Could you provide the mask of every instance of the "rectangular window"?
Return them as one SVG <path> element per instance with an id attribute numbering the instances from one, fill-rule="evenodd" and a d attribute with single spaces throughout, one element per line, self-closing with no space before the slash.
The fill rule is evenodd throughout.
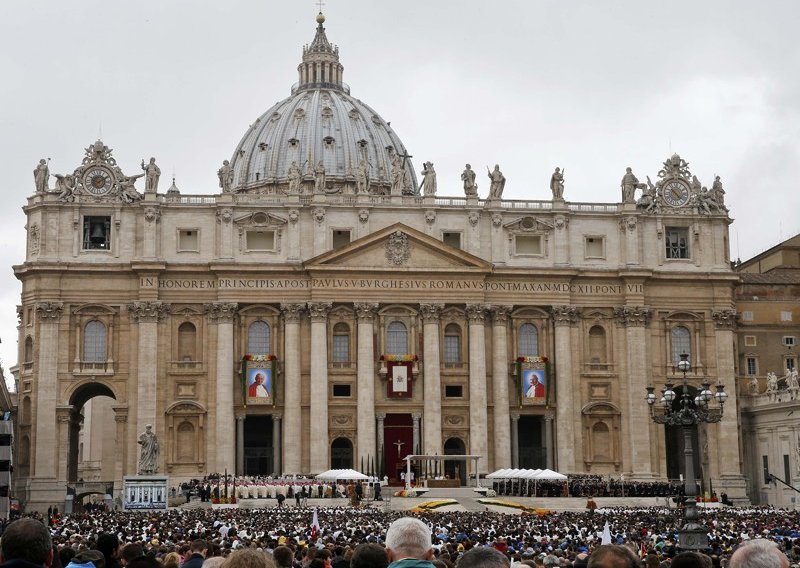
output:
<path id="1" fill-rule="evenodd" d="M 257 230 L 248 230 L 246 233 L 246 247 L 248 251 L 271 251 L 275 250 L 275 231 Z"/>
<path id="2" fill-rule="evenodd" d="M 332 338 L 332 361 L 335 362 L 341 363 L 350 361 L 349 346 L 349 334 L 335 334 Z"/>
<path id="3" fill-rule="evenodd" d="M 764 484 L 766 485 L 770 483 L 769 463 L 768 456 L 764 455 L 762 458 L 762 464 Z"/>
<path id="4" fill-rule="evenodd" d="M 748 376 L 753 376 L 757 374 L 757 363 L 755 357 L 746 357 L 746 371 Z"/>
<path id="5" fill-rule="evenodd" d="M 333 397 L 351 397 L 351 384 L 333 384 Z"/>
<path id="6" fill-rule="evenodd" d="M 782 322 L 791 322 L 792 320 L 792 312 L 790 311 L 781 311 L 781 313 L 780 318 Z"/>
<path id="7" fill-rule="evenodd" d="M 463 398 L 463 385 L 445 385 L 445 398 Z"/>
<path id="8" fill-rule="evenodd" d="M 744 336 L 744 345 L 748 347 L 754 347 L 757 345 L 756 336 L 751 335 L 748 335 Z"/>
<path id="9" fill-rule="evenodd" d="M 784 480 L 786 483 L 791 485 L 792 481 L 791 482 L 790 464 L 789 455 L 785 454 L 783 456 L 784 476 Z"/>
<path id="10" fill-rule="evenodd" d="M 199 233 L 197 229 L 180 229 L 178 232 L 178 252 L 199 252 Z"/>
<path id="11" fill-rule="evenodd" d="M 332 249 L 335 250 L 339 249 L 351 243 L 351 230 L 333 230 L 332 235 Z"/>
<path id="12" fill-rule="evenodd" d="M 742 321 L 753 321 L 754 317 L 753 316 L 753 312 L 751 311 L 744 311 L 742 312 L 741 313 L 741 317 Z"/>
<path id="13" fill-rule="evenodd" d="M 515 255 L 542 255 L 542 238 L 538 235 L 516 235 L 514 240 L 515 244 Z"/>
<path id="14" fill-rule="evenodd" d="M 444 340 L 444 363 L 460 363 L 460 336 L 456 335 L 445 335 Z"/>
<path id="15" fill-rule="evenodd" d="M 666 256 L 667 259 L 689 259 L 689 249 L 688 228 L 680 228 L 668 227 L 665 232 Z"/>
<path id="16" fill-rule="evenodd" d="M 600 259 L 605 258 L 605 239 L 601 236 L 585 236 L 585 258 L 589 259 L 592 258 L 598 258 Z"/>
<path id="17" fill-rule="evenodd" d="M 461 232 L 442 232 L 442 239 L 443 243 L 449 246 L 456 248 L 461 248 Z"/>
<path id="18" fill-rule="evenodd" d="M 110 250 L 111 226 L 111 217 L 105 216 L 86 216 L 83 221 L 83 250 Z"/>
<path id="19" fill-rule="evenodd" d="M 782 341 L 783 345 L 788 347 L 792 347 L 797 344 L 796 343 L 795 336 L 783 336 Z"/>
<path id="20" fill-rule="evenodd" d="M 786 357 L 785 360 L 785 368 L 789 371 L 791 371 L 795 369 L 796 363 L 795 357 Z"/>

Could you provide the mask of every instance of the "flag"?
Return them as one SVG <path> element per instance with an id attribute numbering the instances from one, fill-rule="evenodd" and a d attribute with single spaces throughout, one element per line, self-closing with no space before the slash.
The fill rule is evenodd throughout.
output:
<path id="1" fill-rule="evenodd" d="M 312 526 L 311 539 L 315 541 L 317 537 L 321 532 L 319 523 L 318 518 L 317 508 L 315 507 L 313 515 Z"/>
<path id="2" fill-rule="evenodd" d="M 610 531 L 610 526 L 608 521 L 606 520 L 603 531 L 601 539 L 601 545 L 611 544 L 612 542 Z"/>

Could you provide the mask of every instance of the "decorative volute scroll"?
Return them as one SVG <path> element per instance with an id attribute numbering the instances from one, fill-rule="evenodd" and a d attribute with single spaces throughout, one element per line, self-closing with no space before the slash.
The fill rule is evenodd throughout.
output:
<path id="1" fill-rule="evenodd" d="M 483 322 L 487 314 L 487 306 L 480 304 L 467 304 L 465 309 L 468 319 L 471 323 L 476 322 Z"/>
<path id="2" fill-rule="evenodd" d="M 357 319 L 363 321 L 369 321 L 373 320 L 375 316 L 378 309 L 378 303 L 354 303 L 354 310 L 355 310 Z"/>
<path id="3" fill-rule="evenodd" d="M 577 322 L 579 315 L 579 311 L 577 307 L 566 305 L 553 305 L 550 310 L 553 319 L 556 325 L 571 325 Z"/>
<path id="4" fill-rule="evenodd" d="M 158 301 L 136 301 L 131 303 L 127 304 L 128 313 L 132 321 L 141 323 L 146 322 L 157 322 L 167 317 L 171 311 L 171 304 Z"/>
<path id="5" fill-rule="evenodd" d="M 443 308 L 443 304 L 430 304 L 426 303 L 424 304 L 420 304 L 420 314 L 422 318 L 423 322 L 429 323 L 433 322 L 434 323 L 439 321 Z"/>
<path id="6" fill-rule="evenodd" d="M 507 322 L 510 315 L 513 310 L 513 306 L 509 305 L 493 305 L 488 308 L 493 318 L 495 324 L 504 324 Z"/>
<path id="7" fill-rule="evenodd" d="M 281 304 L 281 312 L 284 318 L 284 321 L 288 323 L 295 323 L 299 322 L 300 317 L 305 309 L 305 304 L 301 303 L 289 303 L 285 304 Z"/>
<path id="8" fill-rule="evenodd" d="M 311 321 L 323 322 L 327 320 L 328 314 L 332 307 L 332 302 L 328 301 L 329 302 L 308 302 L 307 307 Z"/>
<path id="9" fill-rule="evenodd" d="M 238 308 L 238 304 L 234 302 L 215 302 L 215 303 L 204 304 L 204 313 L 208 316 L 212 323 L 231 323 L 234 319 Z"/>
<path id="10" fill-rule="evenodd" d="M 737 314 L 736 310 L 730 309 L 722 309 L 720 310 L 713 310 L 712 315 L 716 328 L 721 329 L 728 329 L 735 330 L 737 323 Z"/>
<path id="11" fill-rule="evenodd" d="M 652 311 L 650 308 L 643 306 L 625 306 L 623 307 L 614 308 L 614 316 L 618 321 L 621 324 L 625 326 L 646 326 L 652 315 Z"/>
<path id="12" fill-rule="evenodd" d="M 36 309 L 37 319 L 44 320 L 56 321 L 60 319 L 63 309 L 63 302 L 42 302 L 37 304 L 36 305 Z"/>

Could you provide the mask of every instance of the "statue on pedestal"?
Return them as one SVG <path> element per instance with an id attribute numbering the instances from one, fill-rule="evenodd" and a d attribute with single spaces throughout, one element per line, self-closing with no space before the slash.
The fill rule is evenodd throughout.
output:
<path id="1" fill-rule="evenodd" d="M 423 180 L 419 188 L 423 190 L 423 195 L 428 196 L 432 196 L 436 194 L 437 185 L 436 178 L 436 174 L 432 162 L 428 161 L 424 163 L 422 172 Z"/>
<path id="2" fill-rule="evenodd" d="M 461 173 L 461 179 L 464 184 L 464 192 L 467 197 L 477 197 L 478 193 L 478 187 L 475 181 L 476 174 L 474 170 L 472 170 L 470 164 L 465 164 L 465 170 Z"/>
<path id="3" fill-rule="evenodd" d="M 554 172 L 551 176 L 550 184 L 550 188 L 552 192 L 553 200 L 563 200 L 564 184 L 564 174 L 559 167 L 556 167 Z"/>
<path id="4" fill-rule="evenodd" d="M 145 432 L 139 435 L 138 442 L 140 446 L 140 455 L 138 463 L 137 473 L 141 475 L 148 475 L 157 473 L 160 453 L 158 438 L 152 430 L 152 425 L 147 424 Z"/>
<path id="5" fill-rule="evenodd" d="M 490 186 L 489 199 L 501 199 L 506 179 L 499 169 L 499 165 L 495 165 L 494 170 L 491 170 L 487 167 L 488 176 L 490 180 Z"/>
<path id="6" fill-rule="evenodd" d="M 224 160 L 222 167 L 218 171 L 219 185 L 222 189 L 223 193 L 227 193 L 231 192 L 231 187 L 233 179 L 233 173 L 232 169 L 228 160 Z"/>
<path id="7" fill-rule="evenodd" d="M 366 160 L 362 158 L 358 166 L 356 177 L 356 192 L 365 194 L 369 193 L 369 183 L 368 168 Z"/>
<path id="8" fill-rule="evenodd" d="M 326 172 L 324 164 L 322 160 L 320 160 L 317 165 L 315 169 L 315 181 L 314 192 L 320 192 L 324 193 L 326 188 Z"/>
<path id="9" fill-rule="evenodd" d="M 145 173 L 145 193 L 156 193 L 161 172 L 160 168 L 156 165 L 154 157 L 151 157 L 148 164 L 145 164 L 143 159 L 140 166 Z"/>
<path id="10" fill-rule="evenodd" d="M 289 168 L 288 167 L 287 176 L 289 184 L 288 189 L 289 193 L 294 194 L 300 193 L 300 186 L 302 179 L 302 175 L 300 169 L 297 165 L 296 161 L 293 161 Z"/>
<path id="11" fill-rule="evenodd" d="M 622 199 L 623 203 L 635 203 L 635 189 L 646 189 L 647 185 L 639 182 L 638 178 L 632 173 L 632 168 L 627 167 L 626 172 L 621 181 L 622 195 Z"/>
<path id="12" fill-rule="evenodd" d="M 42 194 L 48 192 L 48 184 L 49 174 L 48 161 L 44 159 L 40 159 L 39 162 L 33 172 L 34 176 L 36 192 L 38 194 Z"/>

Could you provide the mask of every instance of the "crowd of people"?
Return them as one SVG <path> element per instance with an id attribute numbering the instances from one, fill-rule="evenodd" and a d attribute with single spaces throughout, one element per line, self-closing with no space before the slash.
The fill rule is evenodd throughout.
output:
<path id="1" fill-rule="evenodd" d="M 612 509 L 591 514 L 580 512 L 556 512 L 539 515 L 460 511 L 412 513 L 366 507 L 276 508 L 261 509 L 174 508 L 162 513 L 105 511 L 68 515 L 52 513 L 49 531 L 61 562 L 51 568 L 66 568 L 73 558 L 93 549 L 103 549 L 110 538 L 122 555 L 130 547 L 139 556 L 146 555 L 160 563 L 149 568 L 179 568 L 192 554 L 193 542 L 202 541 L 205 547 L 204 558 L 228 558 L 237 551 L 253 549 L 274 554 L 278 548 L 288 549 L 295 568 L 311 568 L 310 559 L 323 556 L 329 561 L 318 568 L 349 568 L 355 550 L 364 543 L 387 547 L 387 531 L 393 522 L 404 516 L 413 516 L 425 523 L 438 568 L 462 567 L 460 560 L 471 549 L 490 548 L 500 552 L 510 564 L 520 563 L 533 566 L 576 566 L 601 545 L 604 526 L 608 521 L 611 543 L 628 547 L 642 558 L 658 559 L 656 566 L 677 556 L 677 530 L 683 521 L 674 510 L 652 508 L 632 509 Z M 743 543 L 756 539 L 771 541 L 792 563 L 800 563 L 800 513 L 763 508 L 729 508 L 702 512 L 700 520 L 709 530 L 710 547 L 705 553 L 718 565 Z M 113 568 L 108 564 L 93 568 Z M 318 526 L 312 522 L 316 514 Z"/>

